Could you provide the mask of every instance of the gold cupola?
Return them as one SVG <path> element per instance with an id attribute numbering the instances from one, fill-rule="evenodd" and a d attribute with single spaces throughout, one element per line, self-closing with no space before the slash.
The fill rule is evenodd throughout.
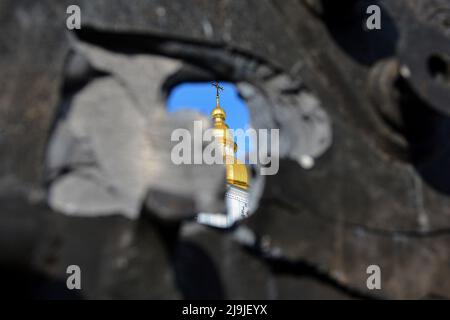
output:
<path id="1" fill-rule="evenodd" d="M 211 115 L 213 122 L 213 134 L 215 138 L 223 147 L 223 151 L 226 169 L 226 175 L 227 183 L 234 186 L 244 189 L 248 189 L 248 173 L 246 165 L 241 162 L 234 156 L 237 151 L 237 146 L 227 124 L 225 123 L 226 117 L 225 111 L 221 108 L 219 98 L 219 91 L 224 89 L 216 82 L 212 84 L 216 87 L 217 92 L 216 95 L 216 107 L 212 110 Z"/>

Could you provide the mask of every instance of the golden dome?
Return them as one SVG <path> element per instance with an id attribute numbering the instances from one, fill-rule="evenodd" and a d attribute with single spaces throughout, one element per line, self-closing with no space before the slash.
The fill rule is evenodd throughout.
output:
<path id="1" fill-rule="evenodd" d="M 211 113 L 211 117 L 214 121 L 214 130 L 213 134 L 216 139 L 220 141 L 220 143 L 226 146 L 233 148 L 234 152 L 238 151 L 237 150 L 237 146 L 234 142 L 234 138 L 231 134 L 228 126 L 225 122 L 226 112 L 219 106 L 217 101 L 217 106 Z"/>
<path id="2" fill-rule="evenodd" d="M 219 106 L 221 105 L 216 105 L 216 107 L 212 110 L 211 114 L 211 118 L 215 119 L 218 118 L 218 119 L 222 119 L 222 121 L 225 121 L 226 115 L 225 111 Z M 226 124 L 225 125 L 226 127 Z"/>
<path id="3" fill-rule="evenodd" d="M 228 183 L 237 186 L 241 188 L 246 189 L 248 188 L 248 173 L 246 165 L 241 162 L 235 158 L 233 156 L 234 160 L 230 163 L 226 163 L 226 178 Z"/>
<path id="4" fill-rule="evenodd" d="M 224 153 L 227 183 L 244 189 L 248 189 L 248 173 L 246 165 L 239 161 L 234 155 L 237 150 L 237 146 L 227 124 L 225 123 L 226 115 L 225 111 L 220 106 L 219 101 L 219 97 L 217 94 L 216 101 L 216 106 L 211 113 L 211 117 L 214 122 L 214 130 L 213 135 L 224 147 Z M 227 150 L 232 150 L 231 152 Z"/>

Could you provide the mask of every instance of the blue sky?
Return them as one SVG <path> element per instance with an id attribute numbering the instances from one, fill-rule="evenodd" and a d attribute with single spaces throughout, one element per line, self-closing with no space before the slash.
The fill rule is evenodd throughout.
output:
<path id="1" fill-rule="evenodd" d="M 169 96 L 167 104 L 169 113 L 182 109 L 194 109 L 204 114 L 209 117 L 210 113 L 215 108 L 216 90 L 208 81 L 204 83 L 184 83 L 174 88 Z M 246 129 L 250 126 L 249 121 L 250 117 L 248 108 L 242 99 L 238 95 L 236 87 L 232 83 L 223 82 L 219 84 L 225 89 L 220 93 L 220 101 L 221 107 L 225 110 L 227 117 L 226 122 L 231 129 Z M 244 148 L 238 147 L 237 157 L 241 158 L 245 152 Z"/>

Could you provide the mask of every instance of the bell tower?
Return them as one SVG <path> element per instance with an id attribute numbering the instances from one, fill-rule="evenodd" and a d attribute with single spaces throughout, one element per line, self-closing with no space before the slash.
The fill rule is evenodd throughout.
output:
<path id="1" fill-rule="evenodd" d="M 226 114 L 220 105 L 220 93 L 223 89 L 217 81 L 211 84 L 216 87 L 216 105 L 210 114 L 213 121 L 213 136 L 222 148 L 226 170 L 227 191 L 225 197 L 227 212 L 222 214 L 218 214 L 200 213 L 197 217 L 198 222 L 204 224 L 222 228 L 230 227 L 237 221 L 242 219 L 248 216 L 248 190 L 249 185 L 248 172 L 246 165 L 238 160 L 235 155 L 238 149 L 233 137 L 226 122 Z"/>

